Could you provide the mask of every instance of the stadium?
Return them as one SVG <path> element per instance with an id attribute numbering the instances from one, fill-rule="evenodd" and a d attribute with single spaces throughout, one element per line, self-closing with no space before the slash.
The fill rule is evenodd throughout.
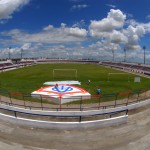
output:
<path id="1" fill-rule="evenodd" d="M 81 0 L 0 0 L 0 150 L 81 150 L 150 150 L 150 85 L 150 47 L 149 43 L 150 35 L 150 14 L 149 9 L 150 3 L 146 0 L 134 2 L 127 0 L 125 1 Z"/>

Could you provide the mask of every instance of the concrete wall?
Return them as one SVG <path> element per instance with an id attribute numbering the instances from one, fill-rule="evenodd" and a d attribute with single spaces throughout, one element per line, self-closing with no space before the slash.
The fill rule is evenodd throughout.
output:
<path id="1" fill-rule="evenodd" d="M 18 117 L 18 118 L 11 116 L 3 114 L 0 113 L 0 120 L 2 120 L 11 123 L 19 125 L 27 126 L 32 127 L 38 128 L 51 129 L 62 129 L 66 130 L 73 129 L 79 129 L 100 128 L 108 126 L 116 126 L 127 122 L 128 115 L 126 115 L 118 117 L 106 119 L 93 121 L 75 122 L 58 122 L 42 121 L 29 119 L 21 118 Z"/>
<path id="2" fill-rule="evenodd" d="M 124 123 L 127 122 L 128 115 L 121 116 L 113 118 L 106 119 L 100 120 L 89 121 L 79 122 L 58 122 L 44 121 L 36 120 L 21 118 L 18 117 L 18 118 L 0 113 L 0 120 L 6 121 L 14 124 L 33 127 L 39 128 L 56 129 L 78 129 L 95 128 L 99 128 L 109 126 L 116 126 Z M 97 110 L 79 111 L 71 111 L 73 112 L 67 111 L 59 111 L 61 112 L 53 111 L 49 111 L 33 110 L 25 109 L 11 106 L 2 104 L 0 104 L 0 108 L 16 111 L 27 113 L 43 115 L 65 116 L 81 116 L 90 115 L 107 113 L 129 109 L 129 110 L 138 108 L 150 104 L 150 99 L 144 101 L 138 102 L 137 103 L 126 106 L 108 109 Z"/>
<path id="3" fill-rule="evenodd" d="M 150 104 L 150 99 L 143 101 L 135 103 L 136 104 L 133 104 L 126 106 L 119 107 L 107 109 L 94 110 L 82 111 L 48 111 L 36 110 L 22 109 L 24 108 L 15 107 L 3 104 L 0 104 L 0 108 L 16 111 L 17 111 L 25 113 L 37 114 L 41 115 L 45 115 L 62 116 L 83 116 L 99 114 L 109 113 L 113 112 L 120 111 L 124 110 L 129 109 L 129 110 L 134 109 Z"/>

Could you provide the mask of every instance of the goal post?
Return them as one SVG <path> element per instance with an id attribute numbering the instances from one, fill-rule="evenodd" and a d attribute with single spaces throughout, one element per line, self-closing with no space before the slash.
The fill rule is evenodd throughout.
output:
<path id="1" fill-rule="evenodd" d="M 53 69 L 53 78 L 60 78 L 65 79 L 69 78 L 70 79 L 77 79 L 77 69 Z"/>
<path id="2" fill-rule="evenodd" d="M 111 79 L 112 81 L 112 78 L 119 80 L 119 79 L 123 79 L 125 81 L 126 79 L 129 83 L 130 81 L 130 74 L 128 73 L 108 73 L 107 77 L 107 81 L 108 83 Z"/>

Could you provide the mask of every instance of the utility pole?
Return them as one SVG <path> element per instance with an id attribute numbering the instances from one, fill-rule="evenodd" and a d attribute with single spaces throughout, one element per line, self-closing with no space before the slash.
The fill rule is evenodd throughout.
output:
<path id="1" fill-rule="evenodd" d="M 146 46 L 143 46 L 144 54 L 144 65 L 145 63 L 145 54 Z"/>

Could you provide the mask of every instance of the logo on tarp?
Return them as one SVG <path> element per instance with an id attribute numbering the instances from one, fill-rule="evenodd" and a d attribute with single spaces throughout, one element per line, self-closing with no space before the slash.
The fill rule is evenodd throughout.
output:
<path id="1" fill-rule="evenodd" d="M 67 92 L 73 91 L 73 88 L 69 86 L 60 85 L 62 86 L 53 87 L 52 90 L 57 92 L 61 93 L 64 92 L 62 93 Z"/>

